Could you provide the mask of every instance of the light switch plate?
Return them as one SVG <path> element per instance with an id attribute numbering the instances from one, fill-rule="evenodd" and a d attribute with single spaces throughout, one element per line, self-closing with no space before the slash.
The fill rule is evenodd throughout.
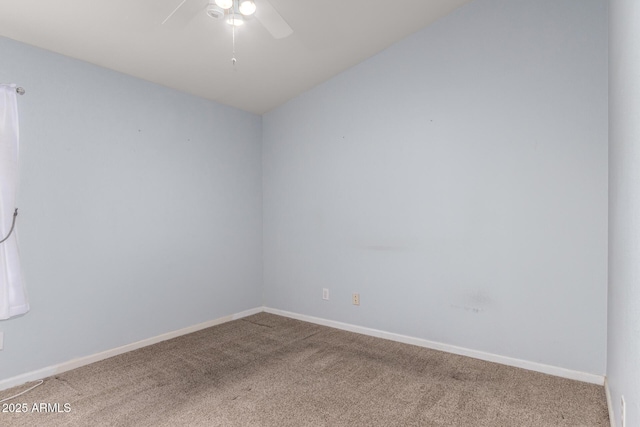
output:
<path id="1" fill-rule="evenodd" d="M 0 350 L 3 350 L 3 338 L 4 334 L 1 330 L 0 332 Z"/>

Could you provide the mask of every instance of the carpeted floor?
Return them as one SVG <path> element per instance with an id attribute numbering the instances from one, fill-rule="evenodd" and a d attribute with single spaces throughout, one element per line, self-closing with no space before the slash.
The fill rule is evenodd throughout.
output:
<path id="1" fill-rule="evenodd" d="M 603 387 L 342 331 L 265 313 L 260 313 L 118 356 L 46 379 L 43 385 L 3 405 L 26 404 L 27 413 L 0 412 L 0 426 L 395 426 L 463 426 L 467 427 L 530 426 L 609 426 Z M 26 389 L 26 385 L 0 393 L 0 399 Z M 33 412 L 34 404 L 45 412 Z"/>

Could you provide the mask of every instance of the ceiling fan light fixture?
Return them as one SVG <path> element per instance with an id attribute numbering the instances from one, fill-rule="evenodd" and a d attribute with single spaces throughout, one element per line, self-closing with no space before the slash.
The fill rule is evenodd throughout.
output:
<path id="1" fill-rule="evenodd" d="M 211 2 L 208 6 L 206 12 L 208 16 L 214 19 L 220 19 L 224 18 L 225 12 L 221 7 Z"/>
<path id="2" fill-rule="evenodd" d="M 233 12 L 227 15 L 227 17 L 226 22 L 231 25 L 236 26 L 240 26 L 244 24 L 244 20 L 241 14 Z"/>
<path id="3" fill-rule="evenodd" d="M 215 4 L 225 10 L 230 9 L 233 5 L 233 0 L 215 0 Z"/>
<path id="4" fill-rule="evenodd" d="M 248 16 L 253 14 L 256 10 L 256 6 L 254 1 L 252 0 L 241 0 L 241 1 L 239 5 L 239 10 L 242 15 Z"/>

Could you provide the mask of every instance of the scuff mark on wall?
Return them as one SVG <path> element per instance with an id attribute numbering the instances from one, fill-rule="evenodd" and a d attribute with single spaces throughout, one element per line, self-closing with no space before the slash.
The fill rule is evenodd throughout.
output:
<path id="1" fill-rule="evenodd" d="M 484 311 L 486 310 L 483 308 L 478 307 L 464 306 L 451 304 L 452 309 L 453 308 L 460 309 L 477 314 Z"/>
<path id="2" fill-rule="evenodd" d="M 473 313 L 478 314 L 482 312 L 487 310 L 488 307 L 492 305 L 493 300 L 483 289 L 477 289 L 465 295 L 465 297 L 461 298 L 463 302 L 459 304 L 451 304 L 451 308 L 460 309 Z"/>

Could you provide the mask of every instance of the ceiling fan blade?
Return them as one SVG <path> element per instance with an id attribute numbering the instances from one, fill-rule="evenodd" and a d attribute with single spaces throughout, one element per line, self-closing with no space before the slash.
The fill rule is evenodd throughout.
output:
<path id="1" fill-rule="evenodd" d="M 163 20 L 162 25 L 164 25 L 167 21 L 173 17 L 178 10 L 182 7 L 187 0 L 182 0 L 182 1 L 167 17 Z"/>
<path id="2" fill-rule="evenodd" d="M 254 0 L 257 6 L 255 16 L 275 39 L 281 39 L 287 37 L 293 33 L 293 29 L 289 25 L 284 19 L 270 3 L 268 0 Z"/>
<path id="3" fill-rule="evenodd" d="M 166 27 L 179 28 L 184 28 L 198 12 L 203 11 L 207 4 L 207 0 L 178 0 L 178 2 L 174 9 L 170 12 L 162 22 L 162 25 Z"/>

